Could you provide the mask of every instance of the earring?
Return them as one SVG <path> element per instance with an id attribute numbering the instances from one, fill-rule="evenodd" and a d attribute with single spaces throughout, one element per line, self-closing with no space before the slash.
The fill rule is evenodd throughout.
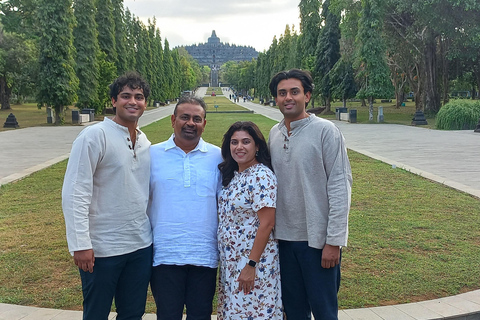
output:
<path id="1" fill-rule="evenodd" d="M 258 156 L 258 149 L 255 154 L 255 156 Z"/>

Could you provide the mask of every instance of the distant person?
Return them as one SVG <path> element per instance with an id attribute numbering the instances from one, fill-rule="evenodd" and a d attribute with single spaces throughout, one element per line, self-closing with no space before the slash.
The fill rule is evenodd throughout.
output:
<path id="1" fill-rule="evenodd" d="M 118 78 L 110 87 L 111 100 L 116 112 L 112 119 L 105 117 L 103 122 L 85 128 L 74 141 L 66 170 L 62 192 L 62 206 L 65 219 L 68 247 L 80 272 L 83 295 L 83 319 L 108 319 L 114 297 L 117 314 L 116 319 L 141 319 L 145 310 L 147 290 L 151 272 L 152 248 L 152 236 L 150 223 L 146 213 L 149 194 L 150 156 L 149 152 L 150 142 L 145 135 L 138 127 L 138 120 L 146 108 L 146 103 L 150 90 L 148 85 L 137 73 L 129 73 Z"/>
<path id="2" fill-rule="evenodd" d="M 332 122 L 306 113 L 306 107 L 313 91 L 313 82 L 309 73 L 298 69 L 293 69 L 275 74 L 269 85 L 270 91 L 285 118 L 270 130 L 269 143 L 273 168 L 278 180 L 278 192 L 276 212 L 275 237 L 279 240 L 279 248 L 282 285 L 282 297 L 286 315 L 288 320 L 309 320 L 312 311 L 316 320 L 338 320 L 338 306 L 337 295 L 340 284 L 341 247 L 347 245 L 348 229 L 348 217 L 351 199 L 352 174 L 343 136 L 338 128 Z"/>
<path id="3" fill-rule="evenodd" d="M 215 293 L 218 261 L 217 236 L 218 221 L 217 214 L 217 195 L 221 187 L 221 179 L 218 165 L 222 160 L 220 148 L 206 142 L 201 137 L 206 125 L 206 104 L 202 99 L 192 96 L 181 96 L 170 119 L 174 132 L 168 140 L 151 147 L 151 155 L 150 202 L 148 212 L 153 229 L 154 249 L 153 268 L 151 282 L 151 287 L 157 308 L 157 320 L 181 320 L 185 305 L 188 319 L 202 320 L 211 318 L 213 297 Z"/>
<path id="4" fill-rule="evenodd" d="M 218 245 L 220 257 L 219 287 L 217 316 L 219 320 L 242 319 L 283 319 L 278 251 L 278 242 L 274 240 L 272 231 L 275 224 L 276 191 L 277 185 L 275 176 L 271 169 L 270 157 L 266 142 L 259 128 L 253 122 L 235 122 L 224 135 L 222 147 L 222 155 L 224 160 L 219 166 L 222 176 L 223 187 L 219 201 L 219 214 Z"/>

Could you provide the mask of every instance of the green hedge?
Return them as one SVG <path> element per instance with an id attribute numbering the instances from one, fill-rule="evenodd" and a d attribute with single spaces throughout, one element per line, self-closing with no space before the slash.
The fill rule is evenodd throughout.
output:
<path id="1" fill-rule="evenodd" d="M 478 100 L 470 101 L 472 100 L 455 100 L 446 104 L 441 108 L 436 117 L 436 125 L 437 129 L 450 130 L 474 130 L 479 121 L 480 117 L 480 101 Z"/>

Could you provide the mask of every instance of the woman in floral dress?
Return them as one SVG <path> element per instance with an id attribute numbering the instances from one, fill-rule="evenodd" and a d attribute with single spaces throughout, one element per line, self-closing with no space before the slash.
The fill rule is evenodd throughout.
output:
<path id="1" fill-rule="evenodd" d="M 254 319 L 283 319 L 278 251 L 278 243 L 273 238 L 272 232 L 275 222 L 275 215 L 277 180 L 271 169 L 270 157 L 265 139 L 257 126 L 251 122 L 237 122 L 232 125 L 224 136 L 222 147 L 222 155 L 224 160 L 219 166 L 222 176 L 223 187 L 219 200 L 219 214 L 218 243 L 220 255 L 219 287 L 217 316 L 219 320 Z"/>

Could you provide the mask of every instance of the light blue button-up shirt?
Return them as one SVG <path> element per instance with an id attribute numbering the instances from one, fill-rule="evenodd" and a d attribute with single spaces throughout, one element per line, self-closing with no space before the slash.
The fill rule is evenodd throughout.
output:
<path id="1" fill-rule="evenodd" d="M 150 199 L 147 212 L 151 222 L 153 233 L 154 254 L 153 267 L 161 264 L 172 265 L 192 265 L 216 268 L 218 264 L 217 237 L 217 197 L 221 187 L 221 175 L 218 169 L 218 165 L 222 160 L 221 151 L 218 147 L 208 143 L 201 139 L 195 149 L 187 153 L 176 146 L 173 135 L 167 141 L 151 146 L 150 150 L 151 160 Z"/>

